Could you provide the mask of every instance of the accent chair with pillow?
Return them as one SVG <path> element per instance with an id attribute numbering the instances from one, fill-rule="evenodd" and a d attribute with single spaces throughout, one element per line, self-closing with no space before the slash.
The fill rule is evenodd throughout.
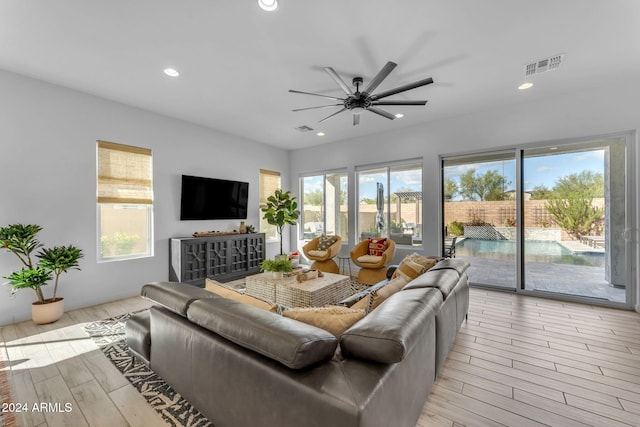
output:
<path id="1" fill-rule="evenodd" d="M 333 259 L 339 254 L 341 247 L 341 236 L 327 236 L 323 235 L 315 238 L 310 241 L 302 248 L 305 256 L 309 259 L 314 261 L 310 268 L 312 269 L 330 273 L 339 273 L 339 268 L 337 264 Z"/>
<path id="2" fill-rule="evenodd" d="M 351 259 L 360 269 L 358 275 L 358 282 L 365 284 L 372 285 L 386 278 L 386 266 L 392 263 L 395 253 L 396 245 L 394 241 L 387 238 L 369 238 L 358 243 L 350 252 Z"/>

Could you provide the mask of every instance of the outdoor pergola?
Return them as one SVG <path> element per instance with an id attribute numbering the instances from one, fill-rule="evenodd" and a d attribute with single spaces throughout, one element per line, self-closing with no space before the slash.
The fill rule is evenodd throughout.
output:
<path id="1" fill-rule="evenodd" d="M 402 192 L 395 192 L 396 198 L 396 203 L 397 207 L 396 212 L 396 223 L 400 224 L 402 220 L 401 217 L 401 206 L 403 202 L 410 202 L 415 201 L 415 207 L 416 211 L 415 214 L 416 222 L 419 220 L 421 211 L 422 191 L 404 191 Z M 417 228 L 417 223 L 413 226 Z"/>

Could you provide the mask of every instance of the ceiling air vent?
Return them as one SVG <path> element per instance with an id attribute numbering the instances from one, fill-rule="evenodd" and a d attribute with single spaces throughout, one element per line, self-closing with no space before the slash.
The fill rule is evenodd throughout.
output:
<path id="1" fill-rule="evenodd" d="M 314 129 L 310 127 L 305 125 L 302 125 L 297 127 L 294 129 L 300 132 L 308 132 L 313 130 Z"/>
<path id="2" fill-rule="evenodd" d="M 558 69 L 564 60 L 564 54 L 554 55 L 554 56 L 536 61 L 525 65 L 525 77 L 526 77 Z"/>

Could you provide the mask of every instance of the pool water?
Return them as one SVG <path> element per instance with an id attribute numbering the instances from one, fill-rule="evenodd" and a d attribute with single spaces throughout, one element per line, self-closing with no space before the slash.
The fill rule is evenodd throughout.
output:
<path id="1" fill-rule="evenodd" d="M 598 253 L 575 253 L 555 241 L 538 241 L 526 240 L 524 247 L 525 262 L 534 262 L 558 264 L 604 267 L 604 254 Z M 456 256 L 477 257 L 482 258 L 508 260 L 515 260 L 516 256 L 516 244 L 515 240 L 487 240 L 467 238 L 456 244 Z"/>

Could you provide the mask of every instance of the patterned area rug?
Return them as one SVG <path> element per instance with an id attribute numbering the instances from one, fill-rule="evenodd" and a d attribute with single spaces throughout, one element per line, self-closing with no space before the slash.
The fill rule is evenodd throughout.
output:
<path id="1" fill-rule="evenodd" d="M 130 314 L 125 315 L 90 323 L 85 326 L 85 330 L 90 335 L 106 356 L 114 365 L 131 383 L 146 400 L 161 416 L 168 424 L 180 427 L 198 427 L 213 426 L 213 424 L 169 386 L 165 381 L 137 359 L 132 357 L 125 339 L 124 325 Z"/>

